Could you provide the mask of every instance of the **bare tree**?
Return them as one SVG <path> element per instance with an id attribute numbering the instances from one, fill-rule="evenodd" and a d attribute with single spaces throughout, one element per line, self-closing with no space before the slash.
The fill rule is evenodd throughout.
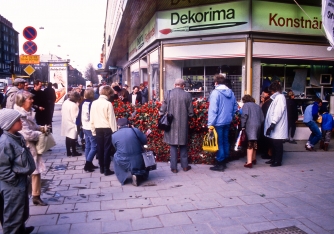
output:
<path id="1" fill-rule="evenodd" d="M 91 63 L 87 66 L 84 76 L 85 74 L 85 78 L 90 81 L 94 84 L 95 84 L 99 83 L 98 78 L 98 77 L 94 68 L 92 64 Z"/>

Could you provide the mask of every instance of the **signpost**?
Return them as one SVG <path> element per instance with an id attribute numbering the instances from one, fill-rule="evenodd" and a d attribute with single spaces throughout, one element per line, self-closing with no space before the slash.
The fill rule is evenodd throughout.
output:
<path id="1" fill-rule="evenodd" d="M 35 72 L 35 69 L 30 65 L 28 65 L 24 70 L 29 76 Z"/>
<path id="2" fill-rule="evenodd" d="M 20 55 L 20 64 L 39 64 L 40 62 L 40 55 Z"/>
<path id="3" fill-rule="evenodd" d="M 102 68 L 102 64 L 100 62 L 97 66 L 99 69 Z"/>
<path id="4" fill-rule="evenodd" d="M 23 44 L 23 49 L 26 54 L 30 55 L 35 54 L 37 50 L 37 46 L 34 42 L 30 41 L 28 41 Z"/>
<path id="5" fill-rule="evenodd" d="M 35 28 L 30 26 L 26 26 L 28 27 L 24 28 L 23 33 L 24 38 L 29 41 L 30 41 L 34 40 L 37 36 L 37 32 Z"/>

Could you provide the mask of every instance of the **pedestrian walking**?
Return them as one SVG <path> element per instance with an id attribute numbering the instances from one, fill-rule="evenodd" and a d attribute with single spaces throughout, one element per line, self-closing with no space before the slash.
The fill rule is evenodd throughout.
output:
<path id="1" fill-rule="evenodd" d="M 21 116 L 18 111 L 10 109 L 2 109 L 0 112 L 0 126 L 4 131 L 3 135 L 0 138 L 0 220 L 2 227 L 3 234 L 16 233 L 30 233 L 34 230 L 34 226 L 26 227 L 25 223 L 29 217 L 29 202 L 28 191 L 29 183 L 28 176 L 32 174 L 35 169 L 35 164 L 32 155 L 26 145 L 23 137 L 19 132 L 22 128 Z M 20 160 L 16 159 L 18 154 L 20 154 Z"/>
<path id="2" fill-rule="evenodd" d="M 45 172 L 46 169 L 42 155 L 37 153 L 36 144 L 38 140 L 40 135 L 47 130 L 45 126 L 41 126 L 36 123 L 35 117 L 32 106 L 33 104 L 33 95 L 29 92 L 23 90 L 16 93 L 16 101 L 14 107 L 20 114 L 23 128 L 19 132 L 24 138 L 26 142 L 26 146 L 29 148 L 34 160 L 36 169 L 33 172 L 31 176 L 32 188 L 32 200 L 34 205 L 44 206 L 48 205 L 40 198 L 41 194 L 41 173 Z"/>
<path id="3" fill-rule="evenodd" d="M 316 98 L 313 104 L 308 105 L 305 110 L 304 113 L 304 117 L 303 121 L 306 126 L 310 128 L 311 133 L 307 142 L 305 146 L 305 149 L 309 151 L 314 151 L 314 146 L 321 140 L 322 134 L 318 126 L 317 122 L 316 122 L 319 117 L 319 110 L 322 105 L 322 101 L 320 98 Z"/>
<path id="4" fill-rule="evenodd" d="M 261 128 L 262 122 L 263 124 L 264 118 L 263 113 L 259 105 L 256 104 L 254 98 L 250 95 L 245 95 L 242 98 L 243 104 L 242 108 L 241 121 L 241 125 L 242 129 L 246 131 L 247 139 L 248 140 L 247 147 L 247 161 L 244 167 L 250 168 L 257 163 L 256 158 L 257 145 L 257 140 L 259 139 Z"/>
<path id="5" fill-rule="evenodd" d="M 216 164 L 214 167 L 210 167 L 210 170 L 219 171 L 224 171 L 229 156 L 229 152 L 230 148 L 228 136 L 231 122 L 235 113 L 238 109 L 238 105 L 236 99 L 232 90 L 225 85 L 226 79 L 226 74 L 217 74 L 214 78 L 215 89 L 211 92 L 209 100 L 210 103 L 208 113 L 208 127 L 210 132 L 213 127 L 216 129 L 218 136 L 218 147 L 219 149 L 216 155 Z"/>
<path id="6" fill-rule="evenodd" d="M 117 126 L 116 119 L 114 111 L 112 104 L 108 101 L 113 94 L 113 90 L 110 86 L 106 85 L 100 89 L 100 94 L 99 98 L 92 103 L 91 108 L 90 115 L 90 119 L 92 135 L 96 136 L 97 148 L 97 154 L 99 162 L 100 168 L 100 173 L 106 176 L 114 174 L 114 172 L 110 170 L 111 155 L 114 151 L 112 144 L 112 133 L 117 131 Z"/>
<path id="7" fill-rule="evenodd" d="M 190 93 L 184 91 L 185 83 L 183 79 L 177 78 L 174 83 L 174 89 L 166 92 L 159 114 L 164 115 L 168 108 L 168 113 L 174 115 L 173 120 L 171 124 L 171 130 L 167 132 L 164 132 L 164 136 L 163 141 L 170 145 L 170 165 L 172 173 L 178 173 L 177 167 L 178 149 L 180 154 L 181 166 L 185 172 L 192 168 L 188 164 L 188 151 L 187 147 L 188 141 L 188 118 L 194 115 L 193 110 L 192 98 Z"/>
<path id="8" fill-rule="evenodd" d="M 272 149 L 272 159 L 266 162 L 268 164 L 272 167 L 282 166 L 283 152 L 283 142 L 288 136 L 288 125 L 287 112 L 286 101 L 285 97 L 281 92 L 281 85 L 275 81 L 269 86 L 269 90 L 272 94 L 270 98 L 273 100 L 269 107 L 265 120 L 264 127 L 265 135 L 269 137 Z"/>

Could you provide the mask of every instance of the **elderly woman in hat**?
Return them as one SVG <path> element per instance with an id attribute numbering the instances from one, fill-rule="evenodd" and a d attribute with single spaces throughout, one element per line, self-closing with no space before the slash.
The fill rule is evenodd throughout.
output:
<path id="1" fill-rule="evenodd" d="M 48 129 L 44 126 L 37 125 L 35 118 L 35 113 L 32 108 L 33 102 L 33 94 L 27 91 L 22 90 L 16 93 L 16 101 L 14 106 L 14 110 L 17 110 L 21 114 L 22 118 L 21 117 L 23 127 L 20 131 L 26 141 L 26 145 L 30 150 L 33 156 L 35 162 L 36 168 L 31 177 L 32 185 L 32 190 L 33 204 L 42 206 L 46 206 L 47 204 L 41 200 L 40 196 L 41 194 L 41 174 L 46 170 L 45 165 L 42 158 L 42 155 L 37 153 L 36 144 L 38 140 L 40 135 Z"/>
<path id="2" fill-rule="evenodd" d="M 19 132 L 22 128 L 21 115 L 18 111 L 10 109 L 2 109 L 0 112 L 0 127 L 5 131 L 0 138 L 0 221 L 3 229 L 3 233 L 31 233 L 34 229 L 34 227 L 25 227 L 25 222 L 29 216 L 29 206 L 28 187 L 29 183 L 27 178 L 35 169 L 35 164 L 32 156 L 26 145 L 23 137 Z M 18 159 L 17 155 L 21 155 Z"/>
<path id="3" fill-rule="evenodd" d="M 127 118 L 120 118 L 117 123 L 119 130 L 113 134 L 112 143 L 116 149 L 116 153 L 114 155 L 114 168 L 118 181 L 123 185 L 129 176 L 132 175 L 132 183 L 134 186 L 138 186 L 140 182 L 147 179 L 150 171 L 145 170 L 145 166 L 142 154 L 142 145 L 145 145 L 147 142 L 147 136 L 138 129 L 130 127 Z M 128 143 L 131 142 L 131 144 Z"/>

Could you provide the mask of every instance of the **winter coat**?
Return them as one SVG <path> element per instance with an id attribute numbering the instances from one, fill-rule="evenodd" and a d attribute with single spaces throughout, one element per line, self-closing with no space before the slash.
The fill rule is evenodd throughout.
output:
<path id="1" fill-rule="evenodd" d="M 189 117 L 193 116 L 194 112 L 194 108 L 192 102 L 192 97 L 190 93 L 186 92 L 181 88 L 175 88 L 166 92 L 164 96 L 164 100 L 160 109 L 160 115 L 166 114 L 167 110 L 167 105 L 169 102 L 168 113 L 174 116 L 171 126 L 171 130 L 164 133 L 164 142 L 171 145 L 187 145 L 188 141 L 188 127 L 189 129 L 188 120 Z"/>
<path id="2" fill-rule="evenodd" d="M 265 119 L 264 126 L 264 135 L 266 135 L 266 132 L 272 123 L 275 124 L 275 128 L 271 132 L 270 136 L 268 136 L 269 138 L 276 139 L 287 139 L 288 137 L 288 126 L 287 113 L 286 100 L 284 95 L 279 93 L 280 92 L 276 92 L 270 97 L 273 101 L 269 107 L 268 112 Z"/>
<path id="3" fill-rule="evenodd" d="M 148 88 L 146 87 L 145 86 L 141 92 L 142 96 L 142 102 L 143 104 L 148 102 Z"/>
<path id="4" fill-rule="evenodd" d="M 82 128 L 85 130 L 91 130 L 90 117 L 90 112 L 92 101 L 90 100 L 84 100 L 84 101 L 81 105 L 81 118 Z"/>
<path id="5" fill-rule="evenodd" d="M 16 93 L 19 91 L 18 87 L 14 86 L 10 88 L 6 93 L 7 98 L 6 103 L 6 108 L 13 109 L 15 102 Z"/>
<path id="6" fill-rule="evenodd" d="M 33 101 L 33 106 L 35 109 L 36 114 L 35 119 L 36 117 L 36 123 L 38 123 L 40 125 L 50 124 L 48 122 L 50 118 L 50 108 L 47 107 L 47 100 L 44 91 L 40 90 L 37 91 L 33 89 L 30 93 L 34 94 L 33 98 L 34 102 Z M 42 110 L 41 110 L 37 107 L 42 107 L 46 109 Z"/>
<path id="7" fill-rule="evenodd" d="M 79 111 L 79 108 L 77 104 L 68 99 L 63 103 L 61 112 L 62 112 L 61 132 L 61 136 L 65 136 L 71 139 L 77 139 L 77 132 L 76 119 L 78 115 Z"/>
<path id="8" fill-rule="evenodd" d="M 212 92 L 209 99 L 210 105 L 209 104 L 208 117 L 208 126 L 221 126 L 230 124 L 236 111 L 237 111 L 238 107 L 233 91 L 226 86 L 221 84 L 221 85 L 216 86 L 216 87 Z"/>
<path id="9" fill-rule="evenodd" d="M 136 103 L 142 104 L 142 95 L 140 91 L 139 91 L 135 94 L 137 94 L 136 99 Z M 133 92 L 129 94 L 128 97 L 129 102 L 132 103 L 132 96 Z"/>
<path id="10" fill-rule="evenodd" d="M 20 107 L 16 105 L 14 105 L 14 109 L 18 111 L 21 115 L 22 126 L 22 130 L 18 132 L 21 133 L 24 138 L 26 142 L 26 146 L 29 148 L 32 155 L 34 159 L 36 167 L 36 170 L 32 173 L 35 174 L 39 174 L 45 172 L 46 168 L 41 155 L 37 154 L 36 143 L 38 141 L 39 137 L 42 133 L 40 130 L 40 126 L 36 124 L 35 115 L 37 113 L 34 113 L 32 108 L 30 111 L 26 111 L 23 107 Z"/>
<path id="11" fill-rule="evenodd" d="M 298 111 L 296 101 L 293 99 L 288 99 L 286 100 L 287 110 L 288 122 L 291 123 L 295 123 L 298 119 Z"/>
<path id="12" fill-rule="evenodd" d="M 322 116 L 321 130 L 324 131 L 332 130 L 334 127 L 334 123 L 333 116 L 329 113 L 323 113 Z"/>
<path id="13" fill-rule="evenodd" d="M 24 188 L 28 183 L 27 179 L 27 175 L 31 175 L 31 173 L 35 170 L 35 166 L 30 152 L 26 145 L 23 137 L 20 133 L 14 134 L 9 133 L 8 131 L 4 131 L 3 135 L 0 138 L 0 172 L 1 190 L 11 186 L 16 187 L 20 187 Z"/>
<path id="14" fill-rule="evenodd" d="M 148 176 L 148 171 L 145 170 L 145 166 L 142 154 L 142 145 L 145 145 L 147 142 L 147 138 L 140 130 L 136 128 L 123 127 L 113 134 L 112 139 L 112 143 L 116 150 L 113 161 L 114 161 L 114 167 L 115 173 L 119 182 L 123 185 L 130 173 L 136 175 L 141 175 Z"/>
<path id="15" fill-rule="evenodd" d="M 256 104 L 252 102 L 248 102 L 243 105 L 242 109 L 241 122 L 241 127 L 245 129 L 248 141 L 249 140 L 256 140 L 258 139 L 260 135 L 261 125 L 264 120 L 263 112 L 262 111 L 259 105 Z"/>

